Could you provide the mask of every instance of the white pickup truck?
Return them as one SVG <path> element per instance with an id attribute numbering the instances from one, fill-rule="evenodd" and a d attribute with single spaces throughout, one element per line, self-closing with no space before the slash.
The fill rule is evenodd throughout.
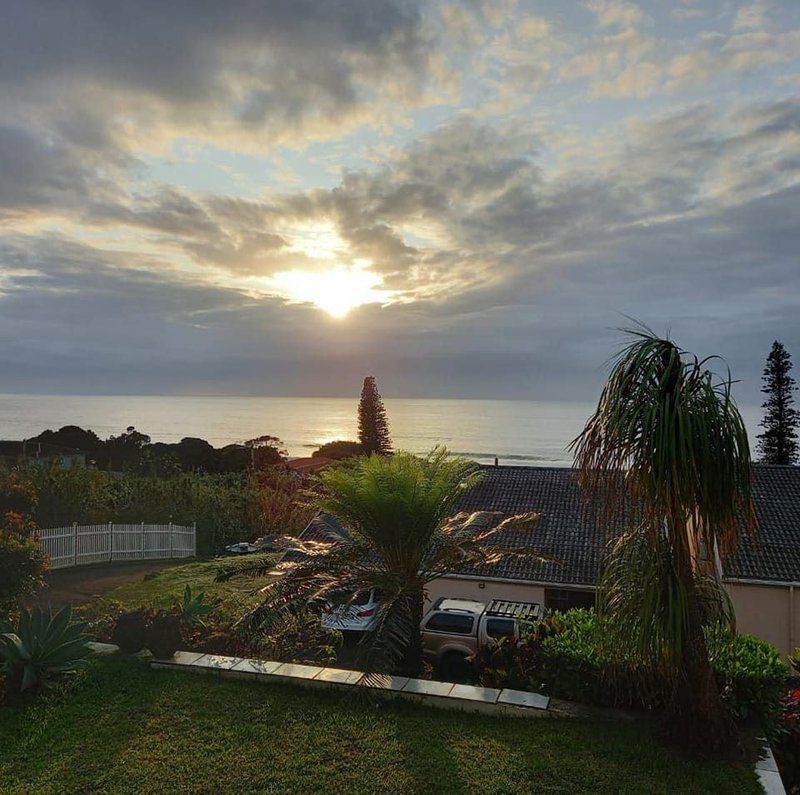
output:
<path id="1" fill-rule="evenodd" d="M 520 637 L 519 622 L 532 622 L 542 617 L 541 605 L 530 602 L 509 601 L 496 599 L 488 603 L 465 599 L 439 598 L 424 616 L 421 623 L 423 653 L 426 659 L 436 666 L 440 677 L 448 681 L 464 681 L 470 679 L 472 668 L 469 660 L 481 647 L 503 637 Z"/>

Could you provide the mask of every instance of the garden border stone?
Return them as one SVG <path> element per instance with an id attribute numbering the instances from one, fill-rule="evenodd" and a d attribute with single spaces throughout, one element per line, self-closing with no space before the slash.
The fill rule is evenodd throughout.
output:
<path id="1" fill-rule="evenodd" d="M 152 668 L 190 671 L 224 678 L 253 680 L 263 682 L 287 682 L 307 687 L 327 687 L 343 689 L 363 687 L 376 696 L 402 698 L 441 708 L 523 717 L 545 717 L 554 714 L 549 710 L 550 698 L 544 695 L 506 689 L 486 688 L 385 675 L 367 677 L 363 672 L 316 666 L 179 651 L 171 659 L 151 661 Z"/>

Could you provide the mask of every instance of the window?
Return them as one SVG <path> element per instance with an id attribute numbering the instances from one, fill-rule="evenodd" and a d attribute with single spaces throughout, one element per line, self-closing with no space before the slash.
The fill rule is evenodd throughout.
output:
<path id="1" fill-rule="evenodd" d="M 452 633 L 457 634 L 471 634 L 473 627 L 474 617 L 470 615 L 444 612 L 440 612 L 431 617 L 426 626 L 427 630 Z"/>
<path id="2" fill-rule="evenodd" d="M 488 636 L 492 638 L 497 639 L 504 637 L 513 637 L 514 633 L 514 620 L 505 618 L 487 618 L 486 625 L 486 631 Z"/>
<path id="3" fill-rule="evenodd" d="M 565 611 L 575 608 L 590 608 L 595 606 L 595 596 L 594 592 L 590 591 L 566 589 L 545 589 L 545 605 L 549 610 L 556 611 Z"/>

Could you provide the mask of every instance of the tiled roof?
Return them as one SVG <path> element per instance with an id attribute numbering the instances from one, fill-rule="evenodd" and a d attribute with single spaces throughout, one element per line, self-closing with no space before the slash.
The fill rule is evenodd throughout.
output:
<path id="1" fill-rule="evenodd" d="M 724 565 L 725 577 L 783 582 L 800 582 L 800 466 L 773 466 L 760 464 L 753 467 L 753 491 L 758 527 L 758 533 L 753 539 L 742 533 L 737 552 Z"/>
<path id="2" fill-rule="evenodd" d="M 458 508 L 465 511 L 484 510 L 498 511 L 507 515 L 532 511 L 540 512 L 539 523 L 525 535 L 510 534 L 503 542 L 534 547 L 559 562 L 543 563 L 509 558 L 497 564 L 453 572 L 459 574 L 557 584 L 594 585 L 611 528 L 600 528 L 581 498 L 575 469 L 562 468 L 488 466 L 484 468 L 484 480 L 462 498 Z M 754 496 L 759 524 L 759 540 L 743 539 L 738 552 L 725 566 L 726 577 L 800 582 L 800 467 L 778 467 L 754 465 Z M 320 522 L 312 522 L 304 533 L 306 537 L 320 536 L 324 525 Z"/>
<path id="3" fill-rule="evenodd" d="M 484 510 L 499 511 L 507 515 L 533 511 L 541 514 L 536 526 L 524 536 L 514 533 L 501 540 L 506 543 L 533 547 L 557 561 L 546 563 L 508 558 L 497 564 L 464 570 L 457 573 L 470 575 L 554 583 L 590 585 L 595 583 L 599 564 L 607 538 L 587 510 L 579 490 L 576 471 L 567 468 L 517 467 L 485 467 L 483 481 L 463 497 L 459 506 L 464 511 Z"/>

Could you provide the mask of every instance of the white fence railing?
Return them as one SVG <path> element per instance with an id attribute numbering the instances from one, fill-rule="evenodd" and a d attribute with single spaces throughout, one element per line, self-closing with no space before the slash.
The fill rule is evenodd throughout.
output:
<path id="1" fill-rule="evenodd" d="M 40 543 L 49 557 L 50 568 L 55 569 L 86 564 L 115 561 L 191 557 L 196 555 L 196 526 L 140 524 L 125 524 L 109 523 L 96 525 L 75 525 L 40 530 Z"/>

